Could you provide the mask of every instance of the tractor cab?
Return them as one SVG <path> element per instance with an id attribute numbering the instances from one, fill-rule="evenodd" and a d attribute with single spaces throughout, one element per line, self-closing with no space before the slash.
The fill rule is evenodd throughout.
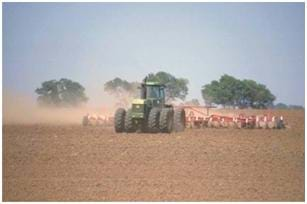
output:
<path id="1" fill-rule="evenodd" d="M 165 86 L 162 84 L 155 82 L 145 82 L 141 84 L 140 97 L 141 99 L 146 100 L 154 107 L 158 106 L 158 107 L 165 103 Z"/>

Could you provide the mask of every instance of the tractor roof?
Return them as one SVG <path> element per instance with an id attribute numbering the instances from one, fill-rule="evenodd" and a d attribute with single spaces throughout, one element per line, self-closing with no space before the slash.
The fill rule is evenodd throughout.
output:
<path id="1" fill-rule="evenodd" d="M 165 86 L 165 85 L 158 82 L 150 81 L 146 81 L 145 85 L 150 86 Z"/>

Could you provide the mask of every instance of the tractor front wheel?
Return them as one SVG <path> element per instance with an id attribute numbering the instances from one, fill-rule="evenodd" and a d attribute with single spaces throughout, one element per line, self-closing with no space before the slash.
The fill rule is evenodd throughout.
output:
<path id="1" fill-rule="evenodd" d="M 136 130 L 135 125 L 133 121 L 132 115 L 132 111 L 131 109 L 127 111 L 125 118 L 125 128 L 126 132 L 131 133 L 131 132 L 135 132 Z"/>
<path id="2" fill-rule="evenodd" d="M 125 109 L 121 108 L 119 108 L 115 113 L 114 120 L 115 132 L 119 133 L 124 132 L 125 128 L 125 117 L 126 113 Z"/>

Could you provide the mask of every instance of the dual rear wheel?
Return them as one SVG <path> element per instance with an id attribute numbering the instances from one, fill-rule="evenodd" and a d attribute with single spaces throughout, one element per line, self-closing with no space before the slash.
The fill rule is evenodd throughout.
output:
<path id="1" fill-rule="evenodd" d="M 115 132 L 120 133 L 125 131 L 125 117 L 126 113 L 125 109 L 121 108 L 119 108 L 115 113 L 114 120 Z"/>
<path id="2" fill-rule="evenodd" d="M 157 108 L 153 108 L 150 112 L 148 118 L 148 131 L 152 133 L 159 133 L 157 132 L 169 133 L 172 131 L 173 127 L 173 110 L 170 108 L 161 108 L 163 109 Z"/>
<path id="3" fill-rule="evenodd" d="M 135 132 L 136 131 L 136 127 L 133 120 L 132 115 L 132 110 L 130 109 L 126 112 L 125 121 L 125 125 L 124 125 L 126 132 L 131 133 L 131 132 Z"/>
<path id="4" fill-rule="evenodd" d="M 114 120 L 115 132 L 119 133 L 126 132 L 135 132 L 136 130 L 132 116 L 132 114 L 131 110 L 128 110 L 126 113 L 125 109 L 121 108 L 118 108 L 115 114 Z"/>
<path id="5" fill-rule="evenodd" d="M 174 114 L 172 109 L 170 108 L 163 108 L 161 111 L 159 123 L 159 127 L 161 132 L 166 133 L 170 133 L 172 131 L 173 127 L 173 116 Z"/>

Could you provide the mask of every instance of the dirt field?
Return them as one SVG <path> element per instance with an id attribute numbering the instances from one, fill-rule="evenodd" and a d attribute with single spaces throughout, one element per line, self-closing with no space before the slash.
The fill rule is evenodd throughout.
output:
<path id="1" fill-rule="evenodd" d="M 115 134 L 111 127 L 83 127 L 79 125 L 3 125 L 3 201 L 10 201 L 152 201 L 304 201 L 304 111 L 287 111 L 282 113 L 292 128 L 284 130 L 245 130 L 213 129 L 187 130 L 183 133 L 171 134 Z"/>

